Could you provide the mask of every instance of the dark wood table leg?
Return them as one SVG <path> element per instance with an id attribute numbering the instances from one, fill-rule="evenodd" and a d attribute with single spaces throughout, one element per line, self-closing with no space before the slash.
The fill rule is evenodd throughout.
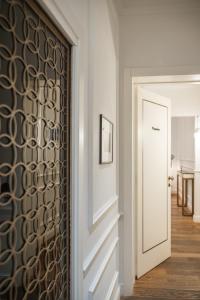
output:
<path id="1" fill-rule="evenodd" d="M 192 217 L 194 214 L 194 177 L 192 180 Z"/>
<path id="2" fill-rule="evenodd" d="M 188 205 L 188 179 L 185 179 L 185 207 L 189 206 Z"/>
<path id="3" fill-rule="evenodd" d="M 193 216 L 194 212 L 194 178 L 189 178 L 191 179 L 184 179 L 186 180 L 186 192 L 188 192 L 188 186 L 187 188 L 188 182 L 190 180 L 191 180 L 192 184 L 192 192 L 191 190 L 192 194 L 192 212 L 190 213 L 185 213 L 184 207 L 186 207 L 186 206 L 185 204 L 183 208 L 182 206 L 182 215 L 185 216 Z M 187 200 L 186 200 L 187 202 L 189 201 Z M 187 198 L 187 193 L 186 196 Z"/>
<path id="4" fill-rule="evenodd" d="M 185 192 L 184 183 L 184 179 L 182 176 L 182 214 L 184 217 L 184 206 L 185 198 L 184 200 L 185 196 Z"/>
<path id="5" fill-rule="evenodd" d="M 179 176 L 177 173 L 177 206 L 180 207 L 182 206 L 179 204 Z"/>

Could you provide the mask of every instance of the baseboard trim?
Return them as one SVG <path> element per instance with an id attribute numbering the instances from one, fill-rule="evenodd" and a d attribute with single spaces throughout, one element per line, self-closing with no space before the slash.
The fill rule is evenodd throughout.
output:
<path id="1" fill-rule="evenodd" d="M 200 215 L 193 215 L 193 221 L 196 223 L 200 223 Z"/>
<path id="2" fill-rule="evenodd" d="M 135 283 L 134 279 L 129 285 L 126 284 L 125 286 L 124 283 L 120 283 L 120 293 L 121 297 L 128 297 L 133 296 L 133 292 Z"/>

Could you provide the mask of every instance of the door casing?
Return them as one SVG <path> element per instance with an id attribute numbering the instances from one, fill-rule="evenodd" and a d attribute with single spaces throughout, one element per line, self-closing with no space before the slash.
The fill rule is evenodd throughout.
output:
<path id="1" fill-rule="evenodd" d="M 71 299 L 82 299 L 83 291 L 82 268 L 81 234 L 82 222 L 80 202 L 79 194 L 80 180 L 79 181 L 81 171 L 80 166 L 81 166 L 80 159 L 83 155 L 81 153 L 82 149 L 79 141 L 80 117 L 80 104 L 79 89 L 80 91 L 79 82 L 79 61 L 80 51 L 79 34 L 74 26 L 71 22 L 74 16 L 69 9 L 68 14 L 64 14 L 55 1 L 36 0 L 53 22 L 72 45 L 72 51 L 71 64 L 72 68 L 71 73 L 72 80 L 71 85 L 71 203 L 72 207 L 71 218 L 71 257 Z"/>

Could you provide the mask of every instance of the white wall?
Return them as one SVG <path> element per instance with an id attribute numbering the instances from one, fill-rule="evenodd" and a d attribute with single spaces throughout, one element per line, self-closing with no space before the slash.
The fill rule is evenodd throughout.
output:
<path id="1" fill-rule="evenodd" d="M 125 245 L 124 254 L 122 253 L 120 262 L 125 266 L 122 272 L 125 283 L 124 294 L 131 295 L 132 291 L 131 287 L 134 282 L 135 266 L 135 257 L 134 253 L 136 246 L 134 238 L 135 232 L 135 194 L 136 180 L 135 171 L 137 159 L 135 149 L 135 126 L 136 122 L 135 103 L 133 102 L 132 76 L 195 74 L 200 74 L 200 41 L 199 37 L 200 31 L 200 1 L 192 0 L 171 0 L 167 1 L 153 0 L 119 0 L 120 22 L 120 144 L 120 208 L 124 215 L 121 226 L 121 230 L 124 234 L 124 239 L 121 243 Z"/>
<path id="2" fill-rule="evenodd" d="M 172 193 L 177 193 L 177 171 L 182 168 L 185 170 L 190 171 L 195 169 L 195 150 L 194 146 L 195 142 L 194 136 L 195 128 L 195 117 L 187 117 L 173 117 L 172 120 L 171 133 L 172 141 L 171 143 L 172 147 L 171 153 L 175 155 L 175 157 L 172 163 L 172 167 L 171 174 L 174 178 L 174 180 L 172 183 Z M 192 200 L 192 186 L 190 181 L 188 187 L 188 192 L 187 196 L 189 205 L 191 208 Z M 182 194 L 181 183 L 179 185 L 179 194 L 181 198 Z"/>
<path id="3" fill-rule="evenodd" d="M 175 158 L 180 160 L 181 161 L 186 161 L 195 163 L 194 162 L 194 142 L 195 122 L 195 118 L 194 116 L 192 117 L 172 117 L 171 135 L 172 145 L 171 149 L 171 153 L 175 155 Z M 192 167 L 194 168 L 194 164 Z"/>
<path id="4" fill-rule="evenodd" d="M 145 85 L 146 88 L 154 92 L 167 97 L 171 99 L 172 106 L 171 107 L 171 112 L 172 116 L 176 117 L 181 116 L 181 117 L 186 116 L 195 116 L 199 114 L 200 114 L 200 84 L 186 83 L 173 83 L 169 84 L 151 84 Z"/>
<path id="5" fill-rule="evenodd" d="M 65 20 L 68 28 L 78 40 L 78 52 L 77 56 L 78 70 L 77 87 L 76 92 L 78 96 L 79 109 L 76 127 L 79 127 L 78 155 L 77 159 L 78 167 L 78 191 L 76 191 L 78 198 L 78 208 L 76 212 L 79 231 L 78 245 L 76 262 L 73 266 L 77 271 L 79 283 L 72 298 L 76 300 L 83 300 L 92 299 L 96 300 L 109 299 L 119 299 L 118 256 L 118 222 L 119 218 L 118 209 L 118 186 L 117 161 L 118 157 L 117 144 L 118 127 L 117 120 L 117 110 L 118 92 L 117 88 L 118 76 L 118 21 L 115 8 L 110 0 L 62 0 L 58 1 L 52 0 L 44 1 L 45 5 L 49 10 L 51 14 L 59 22 Z M 99 147 L 99 116 L 101 112 L 114 123 L 114 163 L 105 167 L 98 164 Z M 91 222 L 95 223 L 91 227 Z M 98 219 L 97 223 L 94 218 Z"/>
<path id="6" fill-rule="evenodd" d="M 200 84 L 184 83 L 171 84 L 146 84 L 145 88 L 166 97 L 170 98 L 171 102 L 172 128 L 172 153 L 175 154 L 175 158 L 173 161 L 172 175 L 173 175 L 175 179 L 172 185 L 172 192 L 176 194 L 176 175 L 177 171 L 181 166 L 186 168 L 195 169 L 195 161 L 194 138 L 195 120 L 195 116 L 200 115 Z"/>

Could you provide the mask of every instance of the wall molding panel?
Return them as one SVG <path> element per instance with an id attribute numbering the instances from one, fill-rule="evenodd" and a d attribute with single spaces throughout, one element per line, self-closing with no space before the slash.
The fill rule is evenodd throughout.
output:
<path id="1" fill-rule="evenodd" d="M 94 298 L 95 291 L 96 291 L 98 286 L 108 265 L 114 251 L 119 241 L 119 237 L 116 237 L 112 243 L 109 249 L 100 266 L 97 271 L 93 281 L 92 282 L 89 288 L 88 295 L 89 300 L 93 300 Z"/>
<path id="2" fill-rule="evenodd" d="M 106 214 L 118 201 L 118 195 L 115 195 L 109 199 L 96 213 L 93 213 L 93 205 L 90 205 L 89 220 L 90 230 L 94 229 L 97 224 L 104 218 Z"/>
<path id="3" fill-rule="evenodd" d="M 106 166 L 99 164 L 99 115 L 102 113 L 106 115 L 113 123 L 116 128 L 116 100 L 113 106 L 112 101 L 106 102 L 107 97 L 111 98 L 107 93 L 106 88 L 103 94 L 102 104 L 100 106 L 98 99 L 101 99 L 95 82 L 95 76 L 94 76 L 97 66 L 94 69 L 94 64 L 98 65 L 98 68 L 102 68 L 97 64 L 95 62 L 97 53 L 99 55 L 98 50 L 95 50 L 95 43 L 96 35 L 99 31 L 99 29 L 96 25 L 96 18 L 100 16 L 98 10 L 100 6 L 102 10 L 108 11 L 108 16 L 104 15 L 108 28 L 110 25 L 109 21 L 110 13 L 118 20 L 118 16 L 114 6 L 111 4 L 108 5 L 108 1 L 103 0 L 96 6 L 93 0 L 89 0 L 89 33 L 88 37 L 90 62 L 88 72 L 89 83 L 88 86 L 88 139 L 89 143 L 88 152 L 88 165 L 89 169 L 88 188 L 88 226 L 91 233 L 103 218 L 110 208 L 114 206 L 117 202 L 118 198 L 117 192 L 116 171 L 116 131 L 113 132 L 113 163 Z M 111 72 L 116 72 L 116 58 L 114 55 L 109 64 Z M 110 77 L 110 73 L 100 77 L 105 86 L 107 82 L 106 78 L 112 82 L 114 77 Z M 101 183 L 108 179 L 111 184 L 105 188 L 110 191 L 108 193 L 104 193 L 104 185 Z M 101 193 L 103 198 L 99 200 L 98 205 L 96 205 L 96 197 Z M 112 88 L 111 93 L 115 99 L 116 96 L 116 87 Z M 111 45 L 115 46 L 107 40 L 107 48 Z M 112 36 L 112 30 L 109 34 Z M 97 187 L 101 186 L 101 190 Z M 113 50 L 115 55 L 114 48 Z"/>
<path id="4" fill-rule="evenodd" d="M 100 251 L 111 233 L 114 228 L 118 223 L 120 216 L 120 214 L 117 214 L 115 218 L 111 221 L 107 228 L 101 236 L 98 241 L 84 261 L 83 266 L 83 271 L 84 277 L 85 277 L 89 269 Z"/>
<path id="5" fill-rule="evenodd" d="M 114 293 L 115 289 L 117 286 L 119 276 L 119 272 L 116 271 L 112 279 L 108 292 L 106 296 L 105 300 L 111 300 Z"/>

